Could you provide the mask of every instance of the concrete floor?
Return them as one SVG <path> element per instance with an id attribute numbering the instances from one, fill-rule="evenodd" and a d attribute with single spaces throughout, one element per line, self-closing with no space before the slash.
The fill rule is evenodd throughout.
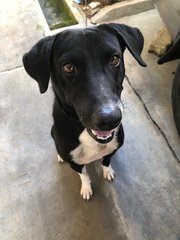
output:
<path id="1" fill-rule="evenodd" d="M 129 54 L 126 55 L 126 65 L 128 79 L 124 81 L 124 92 L 123 96 L 126 108 L 123 121 L 126 135 L 125 144 L 114 157 L 113 165 L 116 172 L 116 180 L 111 184 L 103 180 L 98 162 L 89 166 L 94 194 L 92 200 L 86 204 L 79 196 L 80 181 L 78 176 L 65 164 L 58 166 L 54 144 L 50 136 L 50 130 L 52 123 L 51 113 L 53 97 L 51 89 L 44 95 L 40 95 L 36 82 L 30 79 L 23 69 L 21 59 L 23 53 L 27 50 L 39 39 L 44 36 L 42 23 L 37 11 L 34 1 L 15 0 L 17 1 L 2 0 L 0 8 L 1 35 L 0 42 L 0 170 L 0 240 L 17 240 L 21 239 L 32 240 L 55 240 L 59 239 L 66 240 L 123 240 L 127 239 L 134 240 L 180 240 L 180 167 L 179 163 L 180 157 L 180 141 L 174 125 L 170 101 L 171 88 L 173 76 L 177 63 L 173 62 L 162 66 L 156 64 L 157 58 L 147 53 L 148 44 L 153 38 L 156 32 L 163 24 L 156 11 L 154 10 L 117 20 L 140 28 L 145 35 L 145 48 L 143 54 L 145 60 L 148 64 L 148 68 L 141 68 Z"/>

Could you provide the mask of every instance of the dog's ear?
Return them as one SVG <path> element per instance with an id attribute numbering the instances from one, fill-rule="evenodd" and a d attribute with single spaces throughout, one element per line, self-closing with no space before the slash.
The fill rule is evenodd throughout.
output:
<path id="1" fill-rule="evenodd" d="M 134 28 L 126 25 L 124 24 L 108 23 L 110 24 L 105 24 L 99 25 L 100 28 L 104 28 L 106 30 L 113 31 L 117 36 L 121 43 L 122 41 L 128 49 L 141 66 L 145 67 L 147 66 L 143 59 L 141 58 L 141 54 L 144 44 L 144 39 L 142 34 L 138 28 Z"/>
<path id="2" fill-rule="evenodd" d="M 29 52 L 25 53 L 23 57 L 23 61 L 24 67 L 28 74 L 38 82 L 40 91 L 42 93 L 46 92 L 48 86 L 51 73 L 51 55 L 54 38 L 53 36 L 49 36 L 42 39 L 33 46 Z"/>

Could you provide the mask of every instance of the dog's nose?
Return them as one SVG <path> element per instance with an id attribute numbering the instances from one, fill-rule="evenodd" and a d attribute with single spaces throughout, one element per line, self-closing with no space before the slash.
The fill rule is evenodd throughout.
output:
<path id="1" fill-rule="evenodd" d="M 111 130 L 117 127 L 120 123 L 122 118 L 122 114 L 120 110 L 121 109 L 117 109 L 105 108 L 107 109 L 103 109 L 100 111 L 94 112 L 93 117 L 93 124 L 94 128 L 102 131 L 106 131 Z"/>

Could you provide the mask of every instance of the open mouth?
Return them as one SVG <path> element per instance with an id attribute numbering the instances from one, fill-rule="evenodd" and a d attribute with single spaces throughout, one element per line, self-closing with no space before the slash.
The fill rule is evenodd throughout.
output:
<path id="1" fill-rule="evenodd" d="M 113 139 L 114 135 L 114 130 L 106 131 L 99 131 L 88 129 L 88 132 L 90 136 L 98 142 L 104 144 L 108 143 Z"/>

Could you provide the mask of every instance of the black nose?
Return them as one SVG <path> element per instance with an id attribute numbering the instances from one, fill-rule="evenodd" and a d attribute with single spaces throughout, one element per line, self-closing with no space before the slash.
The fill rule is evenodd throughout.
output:
<path id="1" fill-rule="evenodd" d="M 117 127 L 120 123 L 122 118 L 122 114 L 120 110 L 121 109 L 108 109 L 106 108 L 105 110 L 103 109 L 99 111 L 94 112 L 92 117 L 93 126 L 95 130 L 108 131 L 113 129 Z"/>

